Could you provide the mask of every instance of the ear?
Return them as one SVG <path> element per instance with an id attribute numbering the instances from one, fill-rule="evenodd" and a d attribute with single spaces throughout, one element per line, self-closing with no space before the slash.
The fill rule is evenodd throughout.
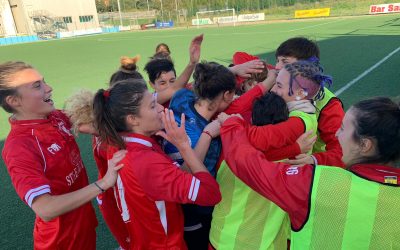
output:
<path id="1" fill-rule="evenodd" d="M 303 99 L 305 98 L 308 97 L 308 92 L 305 90 L 301 88 L 300 89 L 299 88 L 297 92 L 296 90 L 298 96 L 302 97 L 300 98 Z"/>
<path id="2" fill-rule="evenodd" d="M 227 102 L 231 102 L 233 98 L 235 92 L 233 91 L 226 91 L 222 94 L 224 95 L 222 96 L 224 101 Z"/>
<path id="3" fill-rule="evenodd" d="M 369 156 L 377 154 L 376 153 L 375 146 L 375 142 L 370 138 L 362 138 L 360 142 L 360 153 L 365 156 Z"/>
<path id="4" fill-rule="evenodd" d="M 138 117 L 133 115 L 127 115 L 125 121 L 126 119 L 127 127 L 130 127 L 139 126 L 140 123 Z"/>
<path id="5" fill-rule="evenodd" d="M 18 96 L 14 95 L 10 95 L 5 98 L 6 103 L 14 109 L 19 108 L 17 107 L 21 106 L 21 100 Z"/>

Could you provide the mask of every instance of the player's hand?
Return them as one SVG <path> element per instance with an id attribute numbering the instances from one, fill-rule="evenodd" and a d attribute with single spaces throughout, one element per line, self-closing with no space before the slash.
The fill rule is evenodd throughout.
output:
<path id="1" fill-rule="evenodd" d="M 262 82 L 261 82 L 264 86 L 267 92 L 272 89 L 273 86 L 275 85 L 278 72 L 277 70 L 273 69 L 269 69 L 268 71 L 267 78 Z"/>
<path id="2" fill-rule="evenodd" d="M 192 64 L 196 64 L 199 62 L 201 53 L 201 46 L 203 39 L 203 34 L 202 34 L 193 38 L 189 47 L 190 63 Z"/>
<path id="3" fill-rule="evenodd" d="M 284 162 L 291 165 L 302 165 L 311 164 L 315 164 L 313 157 L 310 155 L 304 154 L 300 154 L 295 157 L 296 159 L 285 160 Z"/>
<path id="4" fill-rule="evenodd" d="M 243 117 L 239 114 L 235 114 L 229 115 L 223 112 L 222 112 L 218 115 L 217 119 L 220 123 L 222 125 L 227 119 L 231 117 L 235 117 L 235 116 L 240 118 L 243 119 Z"/>
<path id="5" fill-rule="evenodd" d="M 312 136 L 313 132 L 314 131 L 310 130 L 301 135 L 296 141 L 296 142 L 299 146 L 302 154 L 309 152 L 312 149 L 317 137 L 316 135 Z"/>
<path id="6" fill-rule="evenodd" d="M 102 182 L 103 183 L 102 188 L 106 190 L 109 188 L 114 186 L 117 179 L 118 173 L 118 171 L 125 165 L 119 162 L 124 159 L 125 155 L 126 157 L 127 150 L 120 150 L 116 152 L 110 160 L 108 160 L 108 169 L 106 175 L 103 177 Z"/>
<path id="7" fill-rule="evenodd" d="M 249 61 L 245 63 L 236 65 L 232 67 L 229 68 L 232 73 L 234 73 L 234 74 L 244 78 L 248 78 L 251 77 L 251 74 L 256 73 L 261 73 L 263 68 L 265 67 L 263 62 L 261 60 L 257 59 L 255 60 Z"/>
<path id="8" fill-rule="evenodd" d="M 160 131 L 155 134 L 162 137 L 174 145 L 178 148 L 178 150 L 183 147 L 190 146 L 189 142 L 188 137 L 185 130 L 185 116 L 182 112 L 181 119 L 181 126 L 179 127 L 176 122 L 175 119 L 173 111 L 166 108 L 162 114 L 162 120 L 164 125 L 165 133 L 164 131 Z"/>

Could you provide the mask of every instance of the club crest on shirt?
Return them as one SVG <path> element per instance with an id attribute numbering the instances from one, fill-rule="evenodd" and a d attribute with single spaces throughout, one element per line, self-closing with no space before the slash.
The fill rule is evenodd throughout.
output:
<path id="1" fill-rule="evenodd" d="M 300 172 L 299 171 L 297 166 L 291 166 L 293 167 L 289 167 L 286 172 L 286 175 L 296 175 Z"/>
<path id="2" fill-rule="evenodd" d="M 52 145 L 47 148 L 47 149 L 50 153 L 54 155 L 55 153 L 61 150 L 61 148 L 58 144 L 54 143 Z"/>

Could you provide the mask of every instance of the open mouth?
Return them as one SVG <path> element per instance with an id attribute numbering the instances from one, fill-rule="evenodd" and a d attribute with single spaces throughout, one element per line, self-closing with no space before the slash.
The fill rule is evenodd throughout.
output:
<path id="1" fill-rule="evenodd" d="M 49 98 L 45 99 L 44 98 L 44 102 L 49 103 L 47 104 L 53 105 L 54 103 L 52 99 L 51 98 L 50 96 Z"/>

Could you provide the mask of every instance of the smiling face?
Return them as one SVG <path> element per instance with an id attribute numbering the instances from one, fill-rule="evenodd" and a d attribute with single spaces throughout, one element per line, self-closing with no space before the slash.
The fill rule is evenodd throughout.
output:
<path id="1" fill-rule="evenodd" d="M 160 92 L 167 89 L 169 86 L 174 84 L 176 80 L 176 76 L 173 70 L 168 72 L 162 72 L 158 78 L 153 82 L 155 83 L 151 83 L 152 86 L 156 92 Z"/>
<path id="2" fill-rule="evenodd" d="M 14 117 L 19 120 L 44 119 L 55 109 L 54 104 L 51 98 L 52 89 L 44 80 L 41 74 L 36 69 L 26 69 L 14 74 L 10 79 L 9 86 L 11 87 L 15 87 L 17 91 L 17 95 L 11 96 L 6 99 L 10 106 L 15 110 Z"/>
<path id="3" fill-rule="evenodd" d="M 283 70 L 280 70 L 278 75 L 276 79 L 276 83 L 271 90 L 271 91 L 284 99 L 286 103 L 296 100 L 296 94 L 289 96 L 289 90 L 290 76 L 289 72 L 285 69 L 281 69 Z M 292 90 L 295 92 L 295 89 Z"/>

